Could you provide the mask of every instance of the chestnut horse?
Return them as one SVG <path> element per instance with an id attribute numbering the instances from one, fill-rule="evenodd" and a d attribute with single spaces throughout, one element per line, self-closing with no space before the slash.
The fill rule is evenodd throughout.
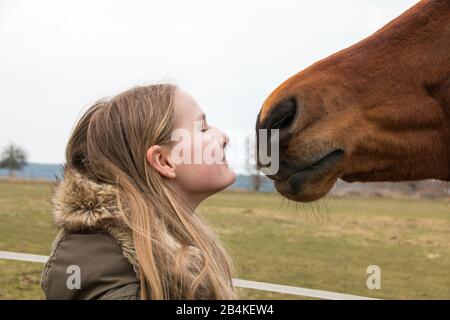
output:
<path id="1" fill-rule="evenodd" d="M 450 180 L 450 0 L 423 0 L 371 36 L 356 44 L 316 63 L 285 81 L 265 101 L 257 118 L 256 129 L 279 129 L 279 171 L 268 176 L 274 180 L 276 189 L 284 196 L 295 201 L 313 201 L 325 195 L 340 177 L 346 182 L 361 181 L 402 181 L 428 179 Z"/>

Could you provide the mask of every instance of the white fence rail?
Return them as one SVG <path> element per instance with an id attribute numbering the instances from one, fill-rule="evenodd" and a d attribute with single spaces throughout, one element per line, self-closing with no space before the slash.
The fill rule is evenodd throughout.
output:
<path id="1" fill-rule="evenodd" d="M 296 295 L 306 297 L 330 300 L 376 300 L 376 299 L 368 297 L 347 294 L 318 290 L 276 284 L 238 279 L 233 279 L 233 284 L 237 287 L 259 290 L 273 292 Z M 33 262 L 40 263 L 44 263 L 48 260 L 48 256 L 31 254 L 20 253 L 4 251 L 0 251 L 0 259 L 5 259 L 9 260 Z"/>

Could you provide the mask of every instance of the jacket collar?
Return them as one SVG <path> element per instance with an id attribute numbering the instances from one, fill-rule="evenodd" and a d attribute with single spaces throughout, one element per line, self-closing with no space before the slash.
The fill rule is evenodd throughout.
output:
<path id="1" fill-rule="evenodd" d="M 108 184 L 96 182 L 92 180 L 73 169 L 69 169 L 66 165 L 64 169 L 64 175 L 62 180 L 57 183 L 52 200 L 54 220 L 57 227 L 65 232 L 71 233 L 99 232 L 108 234 L 116 239 L 122 250 L 124 256 L 132 265 L 137 275 L 139 275 L 139 270 L 130 228 L 125 223 L 123 212 L 119 209 L 118 202 L 117 191 L 116 187 Z"/>

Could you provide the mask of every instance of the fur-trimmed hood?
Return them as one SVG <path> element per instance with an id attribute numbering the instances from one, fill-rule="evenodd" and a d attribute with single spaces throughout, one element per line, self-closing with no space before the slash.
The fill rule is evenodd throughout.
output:
<path id="1" fill-rule="evenodd" d="M 53 244 L 49 259 L 42 273 L 41 284 L 48 299 L 86 299 L 139 297 L 140 292 L 139 267 L 134 245 L 131 228 L 125 223 L 125 213 L 120 208 L 118 202 L 118 191 L 115 186 L 94 181 L 86 176 L 72 169 L 65 167 L 63 179 L 57 183 L 52 197 L 54 221 L 60 231 Z M 198 274 L 201 270 L 202 256 L 200 250 L 192 245 L 184 247 L 171 235 L 165 234 L 163 240 L 168 247 L 174 250 L 184 249 L 185 258 L 184 262 L 187 268 L 186 277 Z M 67 289 L 69 268 L 75 265 L 81 270 L 81 291 Z M 205 282 L 198 287 L 196 294 L 196 299 L 209 299 L 213 297 L 209 283 Z M 174 292 L 177 298 L 180 292 Z M 231 285 L 228 289 L 232 292 Z M 172 281 L 178 281 L 175 277 Z"/>
<path id="2" fill-rule="evenodd" d="M 54 220 L 56 226 L 68 233 L 100 232 L 105 233 L 113 237 L 121 247 L 123 254 L 132 265 L 138 275 L 138 265 L 130 229 L 125 225 L 123 214 L 118 205 L 117 198 L 117 191 L 115 187 L 108 184 L 98 183 L 92 180 L 72 169 L 65 167 L 63 179 L 56 186 L 52 200 Z"/>
<path id="3" fill-rule="evenodd" d="M 52 197 L 54 220 L 59 232 L 53 243 L 49 257 L 41 275 L 41 286 L 47 299 L 140 299 L 139 269 L 130 228 L 125 224 L 123 214 L 118 205 L 118 199 L 115 187 L 107 184 L 98 183 L 75 171 L 64 167 L 64 178 L 57 183 Z"/>

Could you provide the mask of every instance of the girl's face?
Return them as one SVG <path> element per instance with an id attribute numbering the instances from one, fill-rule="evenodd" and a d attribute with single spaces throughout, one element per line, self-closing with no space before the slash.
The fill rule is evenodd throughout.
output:
<path id="1" fill-rule="evenodd" d="M 231 185 L 236 179 L 235 173 L 229 169 L 225 156 L 225 148 L 230 139 L 224 133 L 208 124 L 204 113 L 194 99 L 186 92 L 181 89 L 176 88 L 174 98 L 175 120 L 175 129 L 172 135 L 172 144 L 156 151 L 160 158 L 154 161 L 158 156 L 152 153 L 150 148 L 146 156 L 149 160 L 165 179 L 167 183 L 172 184 L 182 195 L 188 201 L 195 207 L 203 200 L 209 196 Z"/>

